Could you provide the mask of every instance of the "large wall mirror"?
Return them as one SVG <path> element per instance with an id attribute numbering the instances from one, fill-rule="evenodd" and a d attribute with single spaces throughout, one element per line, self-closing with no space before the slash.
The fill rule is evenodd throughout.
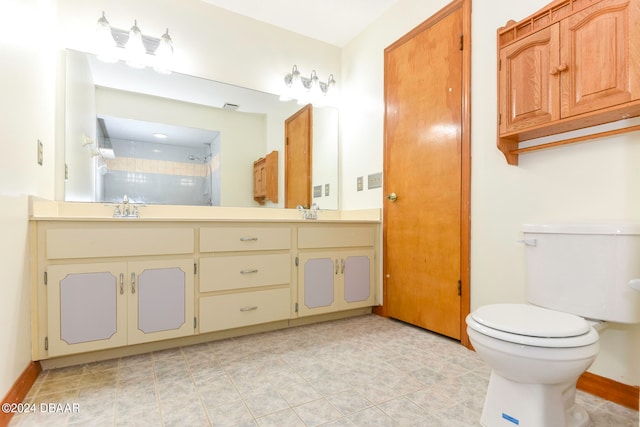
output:
<path id="1" fill-rule="evenodd" d="M 93 55 L 71 50 L 66 50 L 65 111 L 65 201 L 111 202 L 120 201 L 125 194 L 134 202 L 155 204 L 203 205 L 241 207 L 260 207 L 253 197 L 253 162 L 275 150 L 279 153 L 279 190 L 284 192 L 284 121 L 302 107 L 292 102 L 281 102 L 275 95 L 176 73 L 160 74 L 150 69 L 133 69 L 122 63 L 103 63 Z M 315 193 L 312 200 L 323 209 L 338 209 L 338 111 L 323 106 L 314 114 L 312 152 L 312 187 L 332 190 Z M 282 207 L 281 203 L 265 203 L 266 207 Z"/>

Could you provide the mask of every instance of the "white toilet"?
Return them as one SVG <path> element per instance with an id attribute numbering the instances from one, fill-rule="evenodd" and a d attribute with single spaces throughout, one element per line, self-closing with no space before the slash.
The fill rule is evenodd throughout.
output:
<path id="1" fill-rule="evenodd" d="M 581 427 L 589 425 L 589 417 L 584 409 L 575 404 L 576 379 L 592 364 L 598 354 L 599 346 L 597 330 L 603 321 L 626 323 L 640 323 L 640 294 L 633 289 L 640 278 L 640 224 L 622 225 L 525 225 L 523 230 L 527 271 L 527 299 L 532 304 L 497 304 L 482 306 L 466 317 L 468 336 L 477 353 L 492 369 L 481 420 L 482 426 L 563 427 Z"/>

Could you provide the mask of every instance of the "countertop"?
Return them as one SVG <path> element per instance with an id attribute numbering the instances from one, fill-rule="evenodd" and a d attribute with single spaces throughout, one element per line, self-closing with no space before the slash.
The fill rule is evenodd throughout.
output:
<path id="1" fill-rule="evenodd" d="M 129 221 L 139 222 L 143 221 L 184 221 L 188 222 L 225 221 L 290 222 L 368 222 L 379 223 L 381 219 L 381 209 L 339 210 L 319 210 L 317 220 L 303 219 L 301 213 L 295 209 L 273 208 L 229 207 L 166 205 L 138 205 L 139 217 L 114 218 L 113 215 L 116 205 L 108 203 L 72 202 L 56 201 L 30 198 L 30 220 L 35 221 L 112 221 L 116 222 Z"/>

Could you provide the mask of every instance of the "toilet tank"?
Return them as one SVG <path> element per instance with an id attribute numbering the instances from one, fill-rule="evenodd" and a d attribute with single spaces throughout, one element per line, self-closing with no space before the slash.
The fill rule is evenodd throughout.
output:
<path id="1" fill-rule="evenodd" d="M 527 224 L 523 227 L 527 276 L 527 298 L 532 304 L 593 319 L 624 323 L 640 323 L 640 293 L 631 288 L 630 281 L 634 279 L 640 279 L 640 224 L 622 224 L 606 225 L 598 224 L 580 225 L 576 224 L 548 225 Z"/>

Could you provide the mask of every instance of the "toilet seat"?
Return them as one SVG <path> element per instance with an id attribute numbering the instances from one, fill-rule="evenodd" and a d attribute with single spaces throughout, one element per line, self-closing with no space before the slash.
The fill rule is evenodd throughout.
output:
<path id="1" fill-rule="evenodd" d="M 478 332 L 491 337 L 514 343 L 538 347 L 555 347 L 559 348 L 587 346 L 598 341 L 598 334 L 585 319 L 574 315 L 526 304 L 493 304 L 480 307 L 468 316 L 467 321 L 468 326 Z"/>

